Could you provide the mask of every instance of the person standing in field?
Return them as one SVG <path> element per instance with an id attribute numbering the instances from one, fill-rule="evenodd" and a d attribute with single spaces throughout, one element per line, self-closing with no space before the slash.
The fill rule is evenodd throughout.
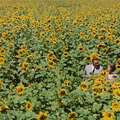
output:
<path id="1" fill-rule="evenodd" d="M 107 71 L 108 69 L 108 75 L 103 79 L 104 81 L 103 80 L 104 84 L 107 78 L 108 79 L 110 80 L 110 83 L 112 83 L 116 81 L 116 78 L 118 78 L 118 75 L 114 73 L 113 73 L 116 69 L 116 64 L 114 63 L 110 63 L 108 66 Z"/>
<path id="2" fill-rule="evenodd" d="M 98 75 L 99 75 L 102 70 L 103 72 L 103 67 L 99 65 L 99 59 L 96 57 L 95 56 L 92 60 L 92 64 L 88 65 L 85 66 L 84 72 L 84 76 L 86 76 L 90 77 L 93 72 L 94 75 L 94 73 Z M 84 77 L 83 80 L 84 81 L 86 81 Z"/>

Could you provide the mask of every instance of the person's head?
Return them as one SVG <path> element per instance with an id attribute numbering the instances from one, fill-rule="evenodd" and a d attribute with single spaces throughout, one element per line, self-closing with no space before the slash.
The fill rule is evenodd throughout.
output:
<path id="1" fill-rule="evenodd" d="M 99 63 L 99 61 L 97 57 L 94 57 L 92 60 L 93 66 L 97 66 Z"/>
<path id="2" fill-rule="evenodd" d="M 116 70 L 116 66 L 115 68 L 116 64 L 114 63 L 110 63 L 108 66 L 108 72 L 111 73 L 115 71 Z"/>

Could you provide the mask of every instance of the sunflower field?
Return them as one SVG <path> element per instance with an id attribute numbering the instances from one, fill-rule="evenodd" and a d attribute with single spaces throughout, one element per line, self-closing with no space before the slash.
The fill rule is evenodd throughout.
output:
<path id="1" fill-rule="evenodd" d="M 43 0 L 0 0 L 0 120 L 120 120 L 120 1 L 118 0 Z M 83 82 L 84 75 L 83 75 L 85 66 L 92 63 L 91 61 L 93 57 L 99 57 L 99 63 L 104 69 L 99 76 L 92 75 L 91 77 L 87 78 L 87 82 Z M 116 63 L 116 72 L 118 76 L 115 83 L 111 84 L 109 78 L 103 84 L 103 78 L 108 74 L 107 69 L 108 64 L 113 62 Z"/>

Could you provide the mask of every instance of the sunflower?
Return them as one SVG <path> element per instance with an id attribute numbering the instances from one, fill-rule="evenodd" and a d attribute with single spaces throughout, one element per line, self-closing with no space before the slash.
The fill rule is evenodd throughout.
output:
<path id="1" fill-rule="evenodd" d="M 90 56 L 92 60 L 94 57 L 97 57 L 97 59 L 99 55 L 97 54 L 99 53 L 92 53 Z"/>
<path id="2" fill-rule="evenodd" d="M 101 43 L 96 46 L 99 48 L 105 47 L 105 44 Z"/>
<path id="3" fill-rule="evenodd" d="M 110 87 L 114 90 L 112 91 L 116 90 L 119 90 L 119 86 L 118 86 L 114 84 Z"/>
<path id="4" fill-rule="evenodd" d="M 35 30 L 35 33 L 38 34 L 40 32 L 37 30 Z"/>
<path id="5" fill-rule="evenodd" d="M 22 70 L 25 70 L 27 72 L 29 67 L 27 63 L 25 62 L 23 62 L 22 65 L 23 66 L 19 68 Z"/>
<path id="6" fill-rule="evenodd" d="M 17 56 L 16 57 L 17 59 L 21 59 L 23 57 Z"/>
<path id="7" fill-rule="evenodd" d="M 108 50 L 107 48 L 103 48 L 102 50 L 105 54 Z"/>
<path id="8" fill-rule="evenodd" d="M 37 120 L 46 120 L 47 118 L 47 113 L 45 113 L 47 112 L 43 113 L 40 111 L 38 115 L 37 113 Z"/>
<path id="9" fill-rule="evenodd" d="M 97 87 L 100 86 L 102 86 L 102 82 L 100 81 L 95 80 L 94 84 L 93 85 Z"/>
<path id="10" fill-rule="evenodd" d="M 69 31 L 72 35 L 74 31 L 73 30 L 69 30 Z"/>
<path id="11" fill-rule="evenodd" d="M 23 94 L 25 90 L 24 85 L 20 85 L 22 86 L 17 87 L 16 91 L 18 95 L 19 95 Z"/>
<path id="12" fill-rule="evenodd" d="M 25 108 L 26 106 L 26 110 L 28 110 L 28 111 L 32 109 L 33 105 L 33 104 L 28 101 L 27 100 L 26 104 Z"/>
<path id="13" fill-rule="evenodd" d="M 2 88 L 2 82 L 0 80 L 0 88 Z"/>
<path id="14" fill-rule="evenodd" d="M 83 23 L 79 25 L 81 26 L 80 27 L 84 28 L 82 27 L 84 27 Z"/>
<path id="15" fill-rule="evenodd" d="M 120 98 L 120 93 L 119 89 L 117 89 L 113 91 L 114 94 L 116 98 Z"/>
<path id="16" fill-rule="evenodd" d="M 88 83 L 84 82 L 82 82 L 80 86 L 81 89 L 84 90 L 88 90 Z"/>
<path id="17" fill-rule="evenodd" d="M 53 57 L 53 61 L 56 62 L 59 60 L 57 57 Z"/>
<path id="18" fill-rule="evenodd" d="M 76 112 L 72 112 L 68 114 L 68 120 L 74 120 L 77 114 Z"/>
<path id="19" fill-rule="evenodd" d="M 120 39 L 116 39 L 115 42 L 115 44 L 120 44 Z"/>
<path id="20" fill-rule="evenodd" d="M 105 38 L 104 36 L 99 36 L 99 40 L 103 41 Z"/>
<path id="21" fill-rule="evenodd" d="M 119 102 L 116 102 L 112 103 L 112 107 L 111 105 L 112 110 L 115 110 L 113 111 L 118 112 L 120 109 L 120 107 Z"/>
<path id="22" fill-rule="evenodd" d="M 5 61 L 4 58 L 0 57 L 0 65 L 5 63 L 3 62 Z"/>
<path id="23" fill-rule="evenodd" d="M 34 56 L 32 55 L 28 55 L 27 57 L 27 61 L 30 62 L 31 62 L 31 60 Z"/>
<path id="24" fill-rule="evenodd" d="M 48 66 L 51 67 L 52 67 L 56 64 L 51 60 L 48 61 Z"/>
<path id="25" fill-rule="evenodd" d="M 23 53 L 22 49 L 20 49 L 17 51 L 19 52 L 17 53 L 22 55 Z"/>
<path id="26" fill-rule="evenodd" d="M 101 77 L 99 78 L 103 78 L 107 76 L 108 74 L 108 72 L 104 70 L 105 71 L 101 71 L 99 76 Z"/>
<path id="27" fill-rule="evenodd" d="M 48 55 L 49 58 L 53 58 L 54 54 L 54 52 L 50 51 Z"/>
<path id="28" fill-rule="evenodd" d="M 107 112 L 107 110 L 105 110 L 102 114 L 104 120 L 113 120 L 114 118 L 114 114 L 112 113 Z"/>
<path id="29" fill-rule="evenodd" d="M 92 87 L 92 89 L 93 93 L 97 93 L 98 90 L 97 87 Z"/>
<path id="30" fill-rule="evenodd" d="M 82 47 L 78 47 L 78 51 L 79 49 L 82 53 L 83 52 L 86 50 Z"/>
<path id="31" fill-rule="evenodd" d="M 36 70 L 41 68 L 38 64 L 35 69 L 35 72 Z"/>
<path id="32" fill-rule="evenodd" d="M 45 37 L 45 33 L 43 32 L 41 32 L 40 35 L 41 37 Z"/>
<path id="33" fill-rule="evenodd" d="M 106 37 L 110 38 L 111 37 L 111 33 L 106 33 Z"/>
<path id="34" fill-rule="evenodd" d="M 82 38 L 84 35 L 81 31 L 79 34 Z"/>
<path id="35" fill-rule="evenodd" d="M 84 35 L 84 40 L 88 40 L 88 36 L 86 35 Z"/>
<path id="36" fill-rule="evenodd" d="M 119 58 L 116 63 L 120 65 L 120 58 Z"/>
<path id="37" fill-rule="evenodd" d="M 91 35 L 94 36 L 96 35 L 96 31 L 92 31 Z"/>
<path id="38" fill-rule="evenodd" d="M 71 84 L 73 83 L 71 81 L 67 80 L 63 82 L 65 83 L 64 84 L 72 85 Z"/>
<path id="39" fill-rule="evenodd" d="M 5 49 L 1 48 L 0 52 L 1 54 L 5 54 Z"/>
<path id="40" fill-rule="evenodd" d="M 98 89 L 99 94 L 100 93 L 104 93 L 105 92 L 103 87 L 99 86 Z"/>
<path id="41" fill-rule="evenodd" d="M 110 84 L 110 80 L 106 80 L 105 83 L 106 84 Z"/>
<path id="42" fill-rule="evenodd" d="M 119 70 L 120 70 L 120 65 L 116 65 L 116 69 Z"/>
<path id="43" fill-rule="evenodd" d="M 86 58 L 85 56 L 85 60 L 88 62 L 92 59 L 91 56 L 87 56 Z"/>
<path id="44" fill-rule="evenodd" d="M 100 31 L 100 32 L 104 33 L 102 32 L 106 32 L 105 28 L 101 28 Z"/>
<path id="45" fill-rule="evenodd" d="M 60 37 L 63 39 L 65 39 L 65 36 L 63 35 Z"/>
<path id="46" fill-rule="evenodd" d="M 58 91 L 58 93 L 62 98 L 62 96 L 66 96 L 67 92 L 65 89 L 60 89 L 60 91 Z"/>
<path id="47" fill-rule="evenodd" d="M 64 52 L 63 55 L 66 57 L 68 57 L 68 52 Z"/>
<path id="48" fill-rule="evenodd" d="M 22 49 L 22 54 L 27 54 L 27 53 L 25 49 Z"/>

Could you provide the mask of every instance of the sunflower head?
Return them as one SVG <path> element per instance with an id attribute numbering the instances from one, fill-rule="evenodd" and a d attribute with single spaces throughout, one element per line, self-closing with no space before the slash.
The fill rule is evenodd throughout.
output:
<path id="1" fill-rule="evenodd" d="M 60 89 L 60 91 L 58 91 L 58 93 L 62 98 L 62 96 L 66 96 L 67 92 L 65 89 Z"/>
<path id="2" fill-rule="evenodd" d="M 72 112 L 68 114 L 68 120 L 72 120 L 76 117 L 77 113 L 76 112 Z"/>
<path id="3" fill-rule="evenodd" d="M 80 88 L 83 90 L 88 90 L 88 83 L 87 82 L 83 82 L 80 84 Z"/>

